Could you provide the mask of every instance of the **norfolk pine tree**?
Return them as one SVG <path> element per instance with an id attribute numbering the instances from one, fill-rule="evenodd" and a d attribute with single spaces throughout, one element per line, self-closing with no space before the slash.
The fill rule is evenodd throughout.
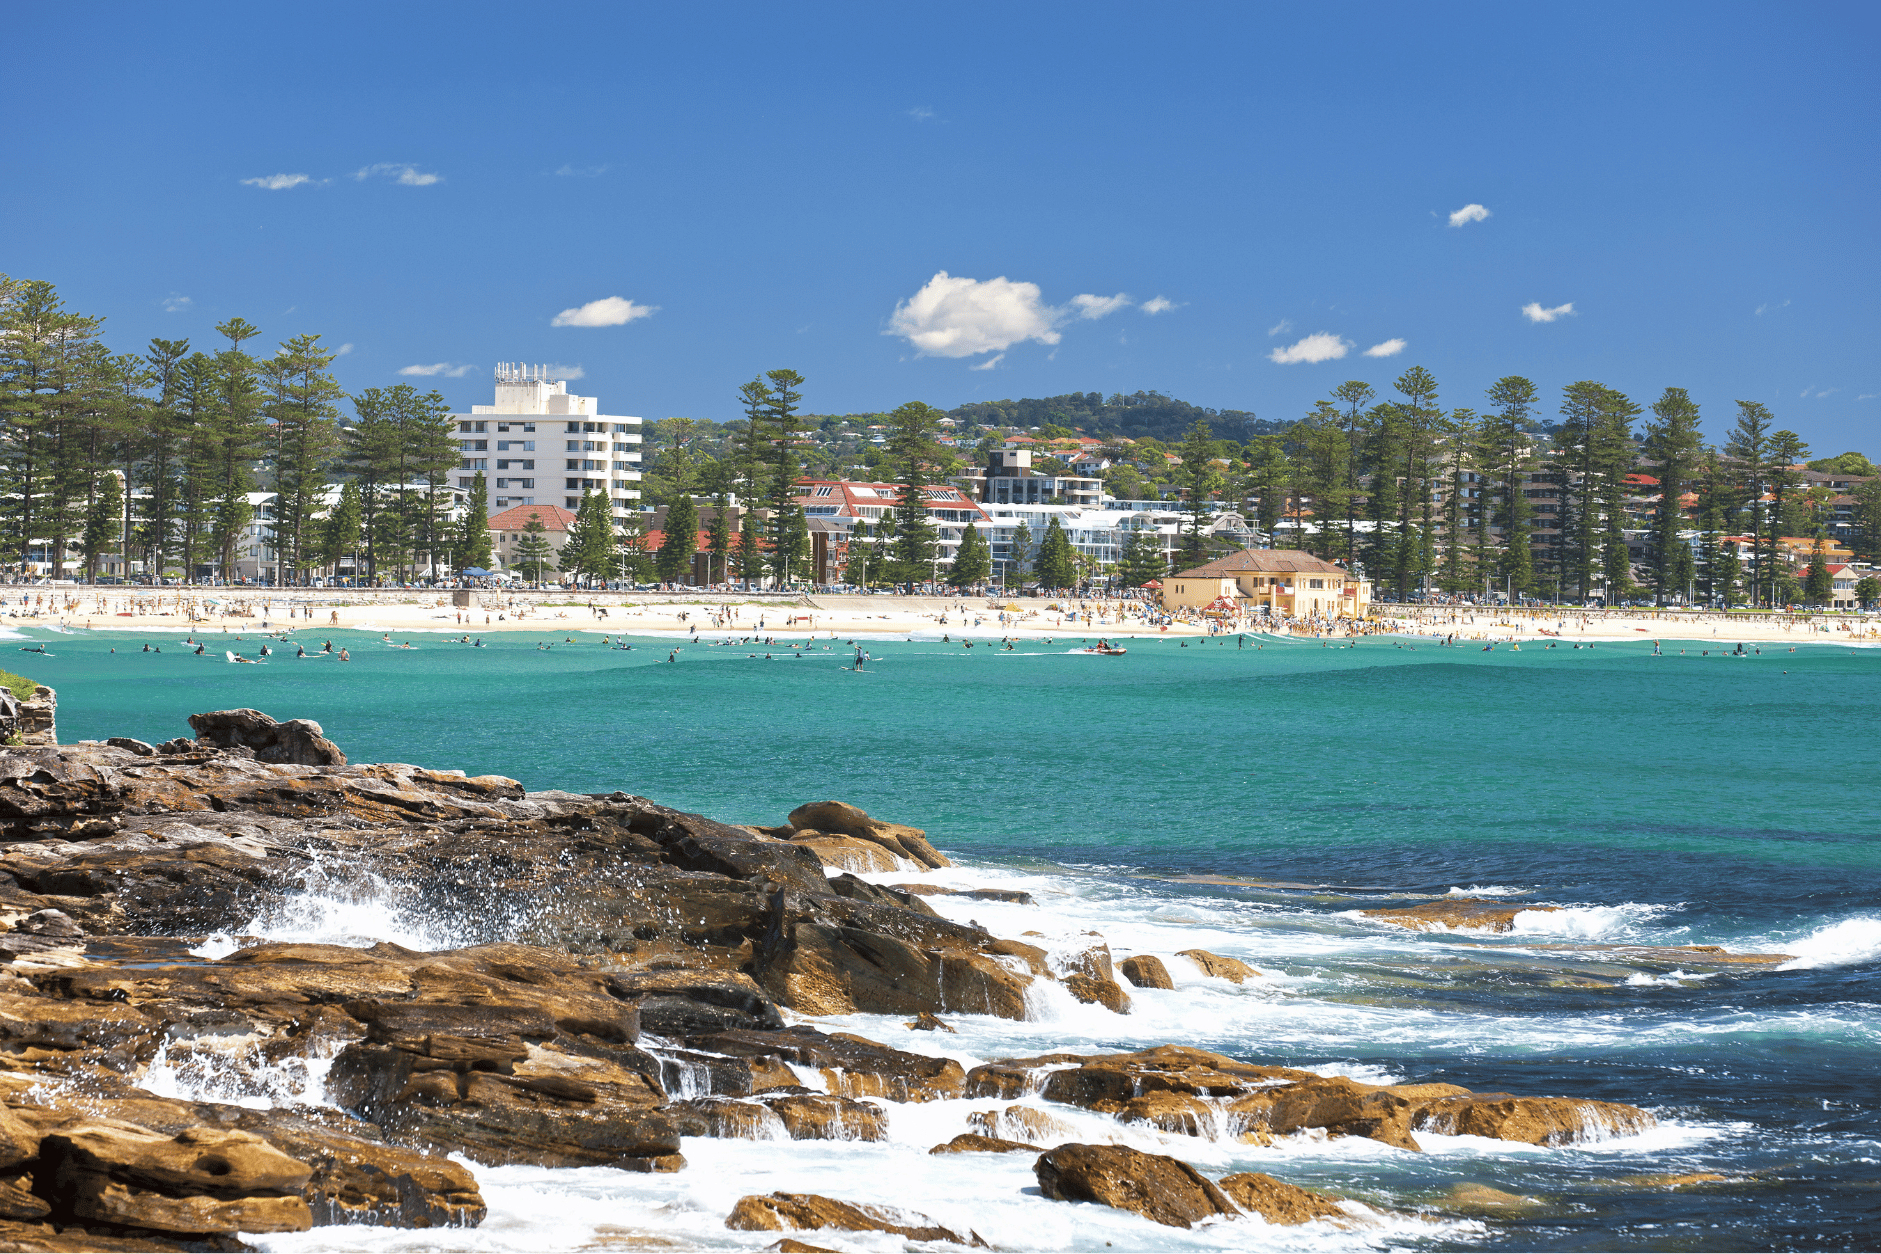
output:
<path id="1" fill-rule="evenodd" d="M 1653 419 L 1648 425 L 1644 453 L 1659 465 L 1660 501 L 1654 520 L 1652 543 L 1655 605 L 1665 606 L 1669 588 L 1677 588 L 1689 568 L 1689 548 L 1681 538 L 1686 522 L 1681 500 L 1686 482 L 1691 478 L 1701 444 L 1699 434 L 1699 409 L 1684 389 L 1668 387 L 1652 407 Z M 1680 549 L 1687 550 L 1683 559 L 1677 554 Z"/>
<path id="2" fill-rule="evenodd" d="M 1184 528 L 1180 560 L 1185 566 L 1198 565 L 1205 560 L 1207 550 L 1206 523 L 1210 515 L 1209 502 L 1220 487 L 1221 478 L 1214 464 L 1215 446 L 1206 420 L 1197 420 L 1189 429 L 1180 448 L 1181 465 L 1180 472 L 1185 501 L 1184 509 L 1187 516 Z M 1041 547 L 1039 572 L 1042 580 L 1046 574 L 1046 553 Z M 1067 582 L 1053 586 L 1070 586 Z"/>
<path id="3" fill-rule="evenodd" d="M 928 484 L 928 465 L 938 450 L 933 437 L 943 413 L 923 402 L 912 401 L 899 406 L 888 415 L 889 427 L 888 450 L 903 485 L 895 511 L 895 576 L 898 582 L 918 583 L 931 578 L 936 533 L 929 520 L 924 489 Z"/>
<path id="4" fill-rule="evenodd" d="M 696 506 L 690 494 L 681 494 L 669 503 L 662 542 L 655 559 L 660 581 L 675 584 L 691 572 L 693 555 L 697 546 L 698 515 Z"/>
<path id="5" fill-rule="evenodd" d="M 1057 515 L 1050 518 L 1040 549 L 1036 565 L 1039 582 L 1047 588 L 1069 589 L 1076 585 L 1078 576 L 1074 551 Z"/>
<path id="6" fill-rule="evenodd" d="M 1533 463 L 1532 444 L 1525 427 L 1537 395 L 1532 382 L 1521 376 L 1505 376 L 1488 389 L 1488 398 L 1496 410 L 1483 423 L 1483 458 L 1496 484 L 1503 535 L 1502 553 L 1497 574 L 1506 580 L 1513 599 L 1530 590 L 1534 583 L 1534 568 L 1529 535 L 1530 506 L 1524 492 L 1528 473 Z"/>
<path id="7" fill-rule="evenodd" d="M 487 481 L 483 471 L 478 471 L 473 476 L 464 512 L 459 524 L 456 568 L 460 571 L 469 568 L 490 569 L 493 558 L 493 547 L 488 526 L 489 511 Z"/>
<path id="8" fill-rule="evenodd" d="M 555 553 L 554 547 L 546 538 L 546 528 L 537 512 L 532 512 L 525 523 L 522 536 L 513 550 L 513 559 L 518 569 L 527 572 L 532 581 L 539 585 L 543 571 Z"/>
<path id="9" fill-rule="evenodd" d="M 963 588 L 984 583 L 991 574 L 990 547 L 980 531 L 970 522 L 961 523 L 962 531 L 961 538 L 947 576 L 949 583 L 958 588 Z"/>

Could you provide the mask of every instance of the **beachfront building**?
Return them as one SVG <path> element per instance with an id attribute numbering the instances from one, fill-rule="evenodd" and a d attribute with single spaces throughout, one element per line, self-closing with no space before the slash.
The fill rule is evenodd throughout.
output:
<path id="1" fill-rule="evenodd" d="M 1092 475 L 1046 473 L 1033 467 L 1033 450 L 1026 447 L 991 450 L 986 466 L 969 470 L 965 480 L 983 504 L 1035 504 L 1048 503 L 1094 507 L 1100 504 L 1102 480 Z"/>
<path id="2" fill-rule="evenodd" d="M 1080 563 L 1094 574 L 1120 561 L 1125 543 L 1133 531 L 1155 542 L 1166 566 L 1174 562 L 1188 515 L 1167 502 L 1157 509 L 1135 508 L 1143 502 L 1107 502 L 1101 507 L 1037 504 L 984 505 L 988 520 L 985 534 L 991 547 L 995 578 L 1009 583 L 1019 580 L 1018 569 L 1032 570 L 1051 520 L 1056 517 Z M 1212 513 L 1205 534 L 1212 545 L 1231 544 L 1243 548 L 1266 542 L 1266 537 L 1237 512 L 1223 509 Z M 1016 537 L 1022 525 L 1029 540 L 1025 553 L 1015 550 Z"/>
<path id="3" fill-rule="evenodd" d="M 600 414 L 597 398 L 568 394 L 565 380 L 551 378 L 553 367 L 498 363 L 493 405 L 472 407 L 469 415 L 453 415 L 462 457 L 453 478 L 455 486 L 468 490 L 478 470 L 484 472 L 492 515 L 525 505 L 576 510 L 585 491 L 601 491 L 609 496 L 617 526 L 639 502 L 641 417 Z"/>
<path id="4" fill-rule="evenodd" d="M 1224 600 L 1244 612 L 1262 612 L 1289 617 L 1364 617 L 1371 600 L 1371 583 L 1302 550 L 1245 550 L 1166 577 L 1160 595 L 1164 609 L 1202 609 Z"/>
<path id="5" fill-rule="evenodd" d="M 899 507 L 903 484 L 803 478 L 798 480 L 796 502 L 803 510 L 809 526 L 815 583 L 838 583 L 848 543 L 857 522 L 875 526 Z M 985 530 L 987 512 L 961 488 L 946 484 L 926 485 L 920 490 L 928 522 L 935 532 L 935 568 L 942 573 L 956 554 L 965 527 L 974 526 Z"/>
<path id="6" fill-rule="evenodd" d="M 575 510 L 547 504 L 513 506 L 488 518 L 487 527 L 491 534 L 492 552 L 491 570 L 497 575 L 536 580 L 534 566 L 525 566 L 521 558 L 531 522 L 540 522 L 543 529 L 538 538 L 547 543 L 552 552 L 543 562 L 541 579 L 556 580 L 559 554 L 568 541 L 570 530 L 576 518 Z"/>

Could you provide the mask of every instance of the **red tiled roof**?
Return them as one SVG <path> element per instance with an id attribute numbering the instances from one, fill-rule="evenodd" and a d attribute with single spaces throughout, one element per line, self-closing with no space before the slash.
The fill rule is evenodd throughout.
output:
<path id="1" fill-rule="evenodd" d="M 1657 477 L 1640 474 L 1628 474 L 1623 481 L 1626 485 L 1657 486 L 1661 483 Z"/>
<path id="2" fill-rule="evenodd" d="M 485 526 L 491 531 L 521 531 L 526 529 L 532 515 L 537 517 L 545 529 L 551 531 L 568 531 L 578 515 L 573 511 L 550 505 L 525 505 L 513 507 L 489 518 Z"/>

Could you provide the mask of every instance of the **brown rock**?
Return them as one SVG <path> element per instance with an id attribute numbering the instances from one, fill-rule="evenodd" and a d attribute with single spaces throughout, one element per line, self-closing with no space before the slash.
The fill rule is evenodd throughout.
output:
<path id="1" fill-rule="evenodd" d="M 1273 1135 L 1286 1135 L 1306 1129 L 1323 1129 L 1335 1136 L 1358 1135 L 1417 1152 L 1420 1148 L 1410 1131 L 1420 1112 L 1431 1102 L 1468 1092 L 1452 1085 L 1373 1086 L 1342 1077 L 1316 1077 L 1301 1082 L 1254 1093 L 1232 1102 L 1227 1109 L 1236 1129 L 1264 1129 Z"/>
<path id="2" fill-rule="evenodd" d="M 926 839 L 923 830 L 873 819 L 859 808 L 839 802 L 825 801 L 801 806 L 791 812 L 787 820 L 794 832 L 809 829 L 838 836 L 846 836 L 876 843 L 896 855 L 928 869 L 952 865 Z"/>
<path id="3" fill-rule="evenodd" d="M 120 1121 L 91 1121 L 68 1126 L 43 1138 L 40 1157 L 53 1212 L 85 1221 L 179 1233 L 210 1233 L 304 1231 L 312 1226 L 312 1215 L 300 1192 L 312 1175 L 311 1167 L 284 1154 L 253 1133 L 200 1127 L 169 1137 Z"/>
<path id="4" fill-rule="evenodd" d="M 1124 959 L 1118 966 L 1124 977 L 1133 985 L 1140 988 L 1170 989 L 1174 987 L 1166 966 L 1159 958 L 1148 955 L 1139 955 Z"/>
<path id="5" fill-rule="evenodd" d="M 851 873 L 863 873 L 901 870 L 906 860 L 880 844 L 858 838 L 837 836 L 810 831 L 793 835 L 792 842 L 811 851 L 825 867 Z"/>
<path id="6" fill-rule="evenodd" d="M 697 1038 L 698 1047 L 734 1057 L 770 1056 L 787 1062 L 819 1068 L 830 1092 L 851 1097 L 868 1097 L 907 1102 L 946 1100 L 964 1095 L 965 1073 L 957 1061 L 903 1051 L 847 1033 L 826 1034 L 810 1027 L 799 1026 L 776 1032 L 733 1031 Z"/>
<path id="7" fill-rule="evenodd" d="M 1239 1214 L 1219 1189 L 1188 1164 L 1171 1157 L 1149 1154 L 1127 1147 L 1072 1143 L 1059 1146 L 1041 1155 L 1034 1167 L 1042 1195 L 1055 1200 L 1094 1202 L 1136 1213 L 1164 1225 L 1187 1228 L 1207 1218 Z"/>
<path id="8" fill-rule="evenodd" d="M 6 1107 L 0 1105 L 0 1171 L 8 1170 L 39 1156 L 40 1132 Z"/>
<path id="9" fill-rule="evenodd" d="M 1040 1146 L 1031 1143 L 1006 1140 L 973 1133 L 964 1133 L 956 1136 L 949 1141 L 931 1148 L 929 1154 L 943 1154 L 985 1152 L 1001 1153 L 1020 1151 L 1038 1152 Z"/>
<path id="10" fill-rule="evenodd" d="M 771 1139 L 771 1132 L 783 1129 L 782 1121 L 768 1106 L 754 1102 L 715 1097 L 702 1097 L 669 1104 L 664 1110 L 680 1135 L 753 1140 Z"/>
<path id="11" fill-rule="evenodd" d="M 1245 1211 L 1258 1214 L 1271 1223 L 1293 1225 L 1320 1219 L 1348 1220 L 1350 1216 L 1331 1197 L 1280 1181 L 1264 1174 L 1248 1172 L 1231 1175 L 1219 1180 L 1220 1189 Z"/>
<path id="12" fill-rule="evenodd" d="M 817 1229 L 888 1232 L 915 1241 L 948 1242 L 985 1248 L 985 1243 L 973 1232 L 964 1237 L 935 1223 L 926 1216 L 870 1204 L 854 1204 L 822 1196 L 779 1192 L 766 1196 L 748 1195 L 740 1199 L 725 1222 L 729 1229 L 745 1231 L 765 1231 Z"/>
<path id="13" fill-rule="evenodd" d="M 1115 981 L 1098 979 L 1080 973 L 1066 976 L 1063 982 L 1066 988 L 1078 1001 L 1088 1004 L 1100 1004 L 1118 1014 L 1130 1014 L 1131 1004 L 1129 997 Z"/>
<path id="14" fill-rule="evenodd" d="M 1264 1090 L 1277 1080 L 1298 1081 L 1317 1079 L 1312 1072 L 1242 1063 L 1219 1054 L 1181 1046 L 1167 1045 L 1128 1054 L 1100 1055 L 1051 1054 L 1029 1059 L 1010 1059 L 984 1065 L 968 1073 L 965 1096 L 1018 1097 L 1035 1091 L 1050 1100 L 1114 1115 L 1131 1099 L 1155 1092 L 1183 1093 L 1199 1097 L 1233 1097 Z"/>
<path id="15" fill-rule="evenodd" d="M 1362 912 L 1368 916 L 1416 931 L 1463 929 L 1500 933 L 1511 931 L 1515 915 L 1526 911 L 1555 912 L 1561 907 L 1459 897 L 1442 899 L 1411 907 L 1395 907 L 1371 909 Z"/>
<path id="16" fill-rule="evenodd" d="M 779 1254 L 840 1254 L 840 1252 L 824 1247 L 812 1245 L 789 1238 L 784 1238 L 764 1248 Z"/>
<path id="17" fill-rule="evenodd" d="M 1498 1094 L 1449 1097 L 1423 1105 L 1416 1127 L 1440 1134 L 1481 1136 L 1551 1146 L 1603 1139 L 1608 1136 L 1636 1133 L 1656 1126 L 1656 1118 L 1644 1110 L 1618 1103 L 1560 1098 L 1521 1098 Z"/>
<path id="18" fill-rule="evenodd" d="M 239 748 L 252 750 L 256 760 L 269 763 L 321 766 L 346 766 L 346 755 L 324 736 L 320 723 L 299 719 L 281 723 L 255 709 L 237 709 L 191 715 L 188 721 L 200 744 L 220 748 Z"/>
<path id="19" fill-rule="evenodd" d="M 904 1025 L 911 1030 L 933 1031 L 938 1030 L 956 1034 L 957 1030 L 931 1013 L 923 1011 L 914 1019 Z"/>
<path id="20" fill-rule="evenodd" d="M 1009 1140 L 1043 1144 L 1065 1141 L 1077 1135 L 1076 1130 L 1068 1123 L 1036 1107 L 1013 1105 L 998 1111 L 971 1112 L 967 1118 L 968 1126 L 976 1134 L 990 1140 Z"/>
<path id="21" fill-rule="evenodd" d="M 51 1213 L 51 1206 L 32 1192 L 32 1178 L 27 1174 L 14 1178 L 0 1180 L 0 1220 L 36 1222 L 46 1219 Z M 0 1248 L 11 1248 L 1 1243 Z"/>
<path id="22" fill-rule="evenodd" d="M 764 1103 L 781 1121 L 792 1140 L 883 1141 L 887 1139 L 887 1115 L 878 1105 L 841 1096 L 817 1094 L 802 1094 L 762 1099 Z"/>
<path id="23" fill-rule="evenodd" d="M 1211 1137 L 1217 1137 L 1222 1118 L 1215 1107 L 1189 1094 L 1163 1091 L 1130 1099 L 1116 1117 L 1122 1122 L 1143 1124 L 1171 1134 Z"/>
<path id="24" fill-rule="evenodd" d="M 1236 984 L 1242 984 L 1247 978 L 1260 976 L 1258 970 L 1238 960 L 1200 949 L 1179 950 L 1179 956 L 1189 959 L 1207 976 L 1226 979 Z"/>
<path id="25" fill-rule="evenodd" d="M 1434 1203 L 1441 1209 L 1468 1214 L 1513 1214 L 1547 1209 L 1547 1203 L 1535 1197 L 1515 1194 L 1477 1183 L 1463 1182 L 1452 1186 Z"/>
<path id="26" fill-rule="evenodd" d="M 1033 896 L 1023 891 L 981 888 L 963 889 L 950 888 L 932 884 L 899 883 L 889 886 L 899 891 L 922 896 L 963 896 L 971 899 L 1030 905 L 1035 903 Z"/>

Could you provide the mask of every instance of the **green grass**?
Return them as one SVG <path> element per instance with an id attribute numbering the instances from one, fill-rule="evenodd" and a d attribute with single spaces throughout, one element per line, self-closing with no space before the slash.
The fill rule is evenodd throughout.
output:
<path id="1" fill-rule="evenodd" d="M 16 698 L 22 701 L 31 699 L 39 685 L 31 679 L 0 670 L 0 685 L 11 691 Z"/>

